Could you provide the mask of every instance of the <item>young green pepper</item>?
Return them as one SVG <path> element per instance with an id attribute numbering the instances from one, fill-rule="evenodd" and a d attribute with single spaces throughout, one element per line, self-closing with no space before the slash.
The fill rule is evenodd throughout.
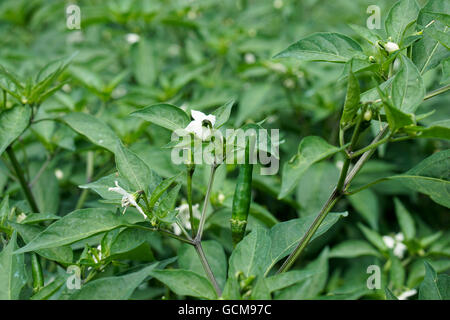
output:
<path id="1" fill-rule="evenodd" d="M 253 164 L 250 163 L 250 140 L 248 136 L 246 139 L 245 156 L 245 162 L 241 165 L 233 199 L 232 209 L 231 226 L 233 245 L 235 246 L 244 238 L 251 201 L 252 178 Z"/>

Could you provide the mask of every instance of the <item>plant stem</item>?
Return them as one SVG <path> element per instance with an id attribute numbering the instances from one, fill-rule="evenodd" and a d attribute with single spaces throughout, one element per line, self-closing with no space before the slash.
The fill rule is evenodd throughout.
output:
<path id="1" fill-rule="evenodd" d="M 350 156 L 352 159 L 366 152 L 376 148 L 382 144 L 383 144 L 389 141 L 390 137 L 391 136 L 388 136 L 381 140 L 367 146 L 357 151 L 350 154 Z"/>
<path id="2" fill-rule="evenodd" d="M 195 229 L 196 231 L 192 205 L 192 179 L 195 168 L 188 167 L 187 172 L 187 197 L 189 212 L 192 236 L 195 236 Z"/>
<path id="3" fill-rule="evenodd" d="M 206 274 L 213 285 L 214 288 L 218 297 L 220 297 L 222 294 L 220 287 L 219 287 L 217 282 L 208 262 L 203 250 L 201 243 L 201 241 L 198 241 L 194 240 L 194 246 L 199 257 Z"/>
<path id="4" fill-rule="evenodd" d="M 30 188 L 29 187 L 24 177 L 24 174 L 19 163 L 18 162 L 12 147 L 12 145 L 11 144 L 8 148 L 7 146 L 6 153 L 7 153 L 15 172 L 20 184 L 23 191 L 32 211 L 37 214 L 39 211 L 38 207 Z"/>
<path id="5" fill-rule="evenodd" d="M 90 183 L 91 181 L 94 169 L 94 152 L 92 151 L 88 151 L 87 155 L 86 176 L 86 183 Z M 88 188 L 84 188 L 77 202 L 75 210 L 76 209 L 77 210 L 82 208 L 86 200 L 89 190 Z"/>
<path id="6" fill-rule="evenodd" d="M 203 231 L 204 226 L 206 218 L 206 212 L 207 206 L 209 202 L 210 193 L 212 188 L 213 183 L 215 174 L 217 167 L 214 163 L 211 167 L 211 171 L 209 180 L 203 206 L 199 226 L 196 237 L 195 238 L 196 241 L 200 242 L 202 237 Z"/>
<path id="7" fill-rule="evenodd" d="M 215 173 L 218 165 L 214 164 L 211 167 L 211 171 L 206 193 L 200 221 L 198 230 L 196 235 L 193 241 L 194 246 L 204 269 L 215 290 L 218 297 L 222 296 L 221 295 L 221 290 L 217 283 L 217 282 L 202 248 L 201 242 L 203 231 L 204 226 L 206 218 L 206 212 L 214 179 Z"/>
<path id="8" fill-rule="evenodd" d="M 294 250 L 276 273 L 282 273 L 288 271 L 293 264 L 303 251 L 318 228 L 327 215 L 339 199 L 341 198 L 342 194 L 337 188 L 335 188 L 307 231 Z M 365 163 L 376 150 L 374 148 L 365 152 L 352 169 L 348 175 L 347 175 L 343 184 L 343 191 L 347 188 L 353 179 Z M 382 129 L 372 142 L 371 145 L 376 143 L 383 137 L 389 127 L 387 126 L 383 129 Z"/>
<path id="9" fill-rule="evenodd" d="M 435 90 L 431 92 L 424 97 L 424 100 L 427 100 L 435 96 L 445 92 L 449 90 L 450 90 L 450 84 Z"/>

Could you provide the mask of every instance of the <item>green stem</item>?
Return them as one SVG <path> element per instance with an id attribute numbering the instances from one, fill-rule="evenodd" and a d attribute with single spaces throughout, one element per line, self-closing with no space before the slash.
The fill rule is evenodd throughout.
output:
<path id="1" fill-rule="evenodd" d="M 342 192 L 339 192 L 337 188 L 335 188 L 307 231 L 294 250 L 286 260 L 277 272 L 278 273 L 282 273 L 288 271 L 293 264 L 304 250 L 314 234 L 317 230 L 322 222 L 338 200 L 342 197 Z M 376 149 L 372 149 L 367 151 L 363 155 L 348 174 L 345 179 L 343 186 L 343 190 L 346 190 L 351 182 L 359 171 Z M 372 142 L 371 144 L 377 143 L 384 135 L 387 131 L 388 127 L 382 129 Z"/>
<path id="2" fill-rule="evenodd" d="M 450 84 L 435 90 L 431 92 L 424 97 L 424 100 L 427 100 L 435 96 L 443 93 L 449 90 L 450 90 Z"/>
<path id="3" fill-rule="evenodd" d="M 200 241 L 196 242 L 196 240 L 194 240 L 194 246 L 199 257 L 206 274 L 211 282 L 215 290 L 218 297 L 220 297 L 222 294 L 220 287 L 219 287 L 214 275 L 212 271 L 205 255 Z"/>
<path id="4" fill-rule="evenodd" d="M 199 226 L 195 240 L 199 242 L 201 241 L 205 222 L 206 218 L 206 214 L 207 206 L 209 202 L 210 194 L 212 187 L 216 170 L 217 169 L 217 165 L 213 164 L 211 167 L 211 171 L 209 180 L 203 206 Z"/>
<path id="5" fill-rule="evenodd" d="M 37 204 L 29 187 L 24 177 L 24 174 L 19 163 L 18 162 L 12 147 L 12 145 L 11 145 L 6 149 L 6 153 L 7 153 L 11 163 L 13 167 L 20 184 L 23 191 L 32 211 L 37 214 L 39 211 Z"/>
<path id="6" fill-rule="evenodd" d="M 195 223 L 192 206 L 192 179 L 195 168 L 188 167 L 187 172 L 187 198 L 189 210 L 189 215 L 190 219 L 192 236 L 195 236 L 195 232 L 196 228 Z"/>
<path id="7" fill-rule="evenodd" d="M 88 151 L 87 155 L 86 176 L 86 183 L 90 183 L 91 182 L 94 169 L 94 152 L 92 151 Z M 82 208 L 85 202 L 89 192 L 89 188 L 84 188 L 77 202 L 75 210 L 76 209 L 77 210 Z"/>
<path id="8" fill-rule="evenodd" d="M 352 159 L 366 152 L 376 148 L 381 145 L 389 141 L 390 137 L 391 136 L 388 136 L 377 142 L 373 144 L 368 145 L 368 146 L 350 154 L 350 158 Z"/>

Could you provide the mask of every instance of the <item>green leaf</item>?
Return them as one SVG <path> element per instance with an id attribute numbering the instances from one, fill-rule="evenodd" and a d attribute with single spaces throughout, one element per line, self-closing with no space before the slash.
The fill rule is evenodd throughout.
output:
<path id="1" fill-rule="evenodd" d="M 109 191 L 108 189 L 115 186 L 115 181 L 117 181 L 120 186 L 126 190 L 129 190 L 128 182 L 123 178 L 118 176 L 116 172 L 107 176 L 103 177 L 96 181 L 86 184 L 78 186 L 84 189 L 88 188 L 93 190 L 100 195 L 103 199 L 110 200 L 115 200 L 120 201 L 123 196 L 115 192 Z"/>
<path id="2" fill-rule="evenodd" d="M 427 127 L 417 126 L 410 126 L 404 129 L 407 133 L 412 134 L 416 134 L 416 137 L 421 138 L 434 138 L 450 140 L 450 121 L 448 118 L 447 120 L 443 120 L 432 123 Z"/>
<path id="3" fill-rule="evenodd" d="M 366 189 L 347 197 L 355 210 L 369 225 L 373 230 L 378 230 L 380 210 L 379 200 L 377 196 L 371 189 Z"/>
<path id="4" fill-rule="evenodd" d="M 398 198 L 394 198 L 395 208 L 395 210 L 400 228 L 405 237 L 406 240 L 411 240 L 415 237 L 416 231 L 414 221 L 411 215 L 400 201 Z"/>
<path id="5" fill-rule="evenodd" d="M 21 291 L 27 281 L 27 275 L 25 267 L 24 256 L 23 254 L 16 255 L 12 253 L 17 247 L 17 234 L 15 231 L 7 244 L 0 253 L 0 300 L 18 300 Z"/>
<path id="6" fill-rule="evenodd" d="M 35 237 L 25 246 L 16 251 L 15 254 L 62 246 L 73 243 L 80 240 L 88 238 L 94 235 L 128 225 L 126 221 L 123 217 L 117 215 L 106 209 L 100 208 L 89 208 L 85 209 L 76 210 L 63 217 L 49 226 Z"/>
<path id="7" fill-rule="evenodd" d="M 219 128 L 227 122 L 230 116 L 232 108 L 235 103 L 235 99 L 232 99 L 217 109 L 212 113 L 216 118 L 216 121 L 214 126 L 215 128 Z"/>
<path id="8" fill-rule="evenodd" d="M 285 198 L 295 187 L 303 174 L 313 163 L 320 161 L 338 152 L 340 149 L 329 144 L 322 138 L 317 136 L 308 136 L 310 137 L 303 138 L 299 145 L 298 152 L 289 162 L 284 165 L 282 173 L 282 184 L 280 192 L 278 196 L 279 199 Z"/>
<path id="9" fill-rule="evenodd" d="M 73 254 L 72 249 L 68 246 L 61 246 L 57 247 L 48 249 L 36 250 L 39 255 L 47 259 L 65 264 L 71 264 L 73 260 Z M 26 244 L 32 240 L 46 228 L 38 226 L 32 225 L 27 225 L 10 222 L 11 226 L 18 232 Z"/>
<path id="10" fill-rule="evenodd" d="M 325 287 L 327 281 L 329 268 L 328 261 L 328 254 L 329 252 L 328 248 L 325 248 L 317 259 L 309 263 L 304 269 L 306 271 L 313 271 L 316 273 L 312 276 L 303 281 L 292 286 L 288 287 L 281 291 L 279 295 L 276 296 L 276 299 L 288 300 L 299 300 L 312 299 L 316 298 L 319 294 Z"/>
<path id="11" fill-rule="evenodd" d="M 212 270 L 220 287 L 224 288 L 227 275 L 227 259 L 223 247 L 217 241 L 211 240 L 209 241 L 203 241 L 202 244 L 203 249 Z M 192 271 L 206 278 L 207 276 L 195 250 L 193 246 L 185 244 L 180 247 L 178 254 L 178 263 L 181 269 Z"/>
<path id="12" fill-rule="evenodd" d="M 428 195 L 433 200 L 439 204 L 450 208 L 450 189 L 449 172 L 450 148 L 433 154 L 405 173 L 404 174 L 390 177 L 388 179 L 400 181 L 402 184 L 411 189 Z"/>
<path id="13" fill-rule="evenodd" d="M 425 260 L 418 259 L 412 263 L 409 271 L 407 283 L 407 287 L 412 288 L 418 286 L 425 276 L 426 272 L 423 264 Z M 445 258 L 440 260 L 430 260 L 428 261 L 436 271 L 437 273 L 444 272 L 450 269 L 450 259 Z"/>
<path id="14" fill-rule="evenodd" d="M 307 279 L 311 277 L 318 272 L 314 270 L 294 270 L 283 273 L 277 274 L 273 276 L 266 278 L 266 284 L 269 291 L 272 292 L 285 288 Z"/>
<path id="15" fill-rule="evenodd" d="M 356 114 L 357 113 L 360 99 L 360 88 L 358 80 L 352 71 L 352 68 L 350 67 L 348 76 L 348 80 L 347 91 L 343 110 L 340 122 L 341 127 L 345 127 L 348 124 L 350 124 Z"/>
<path id="16" fill-rule="evenodd" d="M 160 267 L 161 262 L 156 262 L 138 271 L 121 276 L 104 277 L 89 282 L 83 285 L 80 290 L 76 290 L 69 298 L 71 300 L 125 300 L 129 299 L 135 289 L 147 278 L 148 278 L 155 269 Z"/>
<path id="17" fill-rule="evenodd" d="M 429 28 L 431 29 L 426 28 L 424 31 L 424 32 L 426 36 L 430 36 L 437 41 L 447 49 L 450 50 L 450 34 L 446 32 L 441 31 L 434 28 Z"/>
<path id="18" fill-rule="evenodd" d="M 438 276 L 432 266 L 426 261 L 424 261 L 425 269 L 426 270 L 425 277 L 419 288 L 419 300 L 450 300 L 450 276 L 443 274 Z"/>
<path id="19" fill-rule="evenodd" d="M 266 279 L 263 277 L 258 277 L 254 286 L 253 286 L 251 295 L 250 300 L 270 300 L 271 298 L 270 292 L 267 285 Z"/>
<path id="20" fill-rule="evenodd" d="M 283 258 L 290 254 L 298 244 L 314 221 L 315 216 L 313 215 L 308 216 L 283 222 L 277 224 L 270 230 L 271 246 L 267 263 L 266 265 L 265 274 L 267 274 L 274 265 Z M 345 212 L 340 213 L 332 212 L 328 214 L 312 237 L 310 241 L 314 240 L 326 232 L 342 217 L 346 217 L 349 213 Z"/>
<path id="21" fill-rule="evenodd" d="M 187 270 L 175 269 L 177 270 L 172 269 L 168 270 L 155 270 L 151 271 L 151 275 L 155 278 L 162 282 L 166 285 L 174 292 L 179 295 L 184 296 L 190 296 L 207 299 L 217 299 L 217 296 L 210 282 L 205 278 L 192 271 Z"/>
<path id="22" fill-rule="evenodd" d="M 54 220 L 58 220 L 62 217 L 53 214 L 47 213 L 32 213 L 28 215 L 27 216 L 21 223 L 24 224 L 32 224 L 41 222 L 45 221 Z"/>
<path id="23" fill-rule="evenodd" d="M 300 60 L 311 61 L 324 61 L 342 63 L 347 61 L 353 57 L 362 55 L 362 50 L 359 44 L 352 39 L 344 35 L 336 33 L 315 33 L 298 41 L 273 57 L 278 58 L 292 57 Z"/>
<path id="24" fill-rule="evenodd" d="M 390 288 L 385 288 L 386 301 L 387 300 L 398 300 L 398 298 L 393 294 L 391 290 L 388 289 Z"/>
<path id="25" fill-rule="evenodd" d="M 392 37 L 392 41 L 400 45 L 401 41 L 403 38 L 408 27 L 412 25 L 416 20 L 419 13 L 420 8 L 417 4 L 415 0 L 400 0 L 393 5 L 390 10 L 386 19 L 385 24 L 385 28 L 388 36 Z"/>
<path id="26" fill-rule="evenodd" d="M 99 119 L 89 114 L 79 112 L 66 114 L 62 119 L 69 126 L 75 131 L 89 139 L 93 143 L 106 149 L 114 153 L 117 144 L 119 140 L 118 136 L 115 133 L 109 126 Z"/>
<path id="27" fill-rule="evenodd" d="M 439 65 L 441 62 L 450 56 L 450 50 L 449 50 L 443 46 L 436 40 L 432 37 L 426 36 L 416 42 L 413 46 L 412 54 L 413 60 L 420 73 L 423 74 Z M 434 29 L 443 32 L 448 32 L 448 26 L 443 22 L 439 21 L 443 15 L 450 13 L 450 3 L 446 0 L 430 0 L 420 11 L 417 21 L 418 29 L 422 30 L 427 26 L 427 30 Z M 434 23 L 430 24 L 434 19 Z"/>
<path id="28" fill-rule="evenodd" d="M 228 277 L 234 277 L 239 272 L 243 272 L 245 277 L 256 276 L 262 275 L 264 272 L 268 262 L 268 254 L 271 244 L 271 238 L 267 229 L 258 226 L 238 244 L 231 254 L 229 261 Z"/>
<path id="29" fill-rule="evenodd" d="M 312 214 L 316 215 L 320 210 L 332 192 L 338 181 L 339 177 L 339 170 L 334 163 L 324 162 L 315 163 L 309 168 L 305 172 L 300 179 L 296 191 L 296 198 L 300 206 L 299 212 L 300 216 L 307 216 Z"/>
<path id="30" fill-rule="evenodd" d="M 87 67 L 77 66 L 73 65 L 69 67 L 69 71 L 73 77 L 83 84 L 86 87 L 97 94 L 101 94 L 105 86 L 104 82 L 97 73 Z"/>
<path id="31" fill-rule="evenodd" d="M 132 116 L 136 116 L 170 130 L 174 131 L 178 129 L 184 129 L 190 123 L 190 119 L 188 115 L 181 109 L 173 105 L 167 104 L 156 104 L 131 113 Z"/>
<path id="32" fill-rule="evenodd" d="M 405 280 L 405 275 L 406 273 L 401 261 L 398 257 L 394 255 L 392 250 L 389 250 L 389 257 L 391 264 L 389 272 L 390 276 L 390 280 L 393 284 L 394 288 L 400 289 L 403 287 Z"/>
<path id="33" fill-rule="evenodd" d="M 67 280 L 67 275 L 63 275 L 65 276 L 59 276 L 54 280 L 50 283 L 48 284 L 35 294 L 29 298 L 31 299 L 29 300 L 47 300 L 65 284 Z"/>
<path id="34" fill-rule="evenodd" d="M 148 42 L 143 36 L 138 43 L 132 46 L 131 51 L 132 70 L 135 77 L 139 85 L 150 87 L 154 84 L 157 77 L 157 61 L 155 58 L 155 53 L 153 48 L 149 41 Z"/>
<path id="35" fill-rule="evenodd" d="M 30 121 L 31 115 L 31 108 L 27 105 L 18 105 L 10 109 L 5 110 L 0 113 L 0 155 L 4 152 L 7 147 L 16 139 L 20 136 L 27 127 Z"/>
<path id="36" fill-rule="evenodd" d="M 368 240 L 376 247 L 380 250 L 383 251 L 388 251 L 388 248 L 384 242 L 381 236 L 377 232 L 370 229 L 363 225 L 364 224 L 359 223 L 358 226 L 361 231 Z"/>
<path id="37" fill-rule="evenodd" d="M 340 243 L 332 248 L 329 254 L 329 258 L 353 258 L 363 256 L 372 256 L 379 257 L 381 256 L 379 252 L 367 242 L 363 240 L 347 240 Z"/>
<path id="38" fill-rule="evenodd" d="M 401 67 L 399 71 L 396 75 L 392 83 L 392 90 L 391 90 L 393 105 L 398 109 L 406 113 L 413 113 L 422 102 L 425 95 L 425 87 L 421 76 L 417 68 L 410 59 L 402 55 L 398 55 L 401 62 Z"/>
<path id="39" fill-rule="evenodd" d="M 164 193 L 168 189 L 174 184 L 175 184 L 178 178 L 180 177 L 181 173 L 180 173 L 170 178 L 166 179 L 165 179 L 154 189 L 150 197 L 149 202 L 149 207 L 152 208 L 161 197 Z"/>
<path id="40" fill-rule="evenodd" d="M 142 190 L 146 193 L 148 192 L 148 188 L 153 179 L 154 174 L 152 170 L 148 167 L 146 163 L 133 152 L 124 146 L 120 141 L 117 145 L 115 153 L 115 157 L 117 169 L 121 177 L 129 182 L 129 186 L 136 191 Z"/>
<path id="41" fill-rule="evenodd" d="M 366 26 L 362 26 L 354 24 L 349 24 L 350 27 L 363 38 L 367 40 L 370 44 L 375 45 L 378 40 L 382 40 L 380 36 L 372 30 L 367 28 Z"/>

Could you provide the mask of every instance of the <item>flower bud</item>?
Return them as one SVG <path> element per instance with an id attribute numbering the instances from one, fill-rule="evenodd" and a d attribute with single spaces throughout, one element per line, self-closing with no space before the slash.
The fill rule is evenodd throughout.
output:
<path id="1" fill-rule="evenodd" d="M 394 42 L 388 42 L 384 45 L 384 49 L 389 53 L 391 53 L 399 50 L 399 45 Z"/>
<path id="2" fill-rule="evenodd" d="M 368 110 L 364 113 L 364 120 L 369 121 L 372 119 L 372 112 L 370 109 Z"/>

